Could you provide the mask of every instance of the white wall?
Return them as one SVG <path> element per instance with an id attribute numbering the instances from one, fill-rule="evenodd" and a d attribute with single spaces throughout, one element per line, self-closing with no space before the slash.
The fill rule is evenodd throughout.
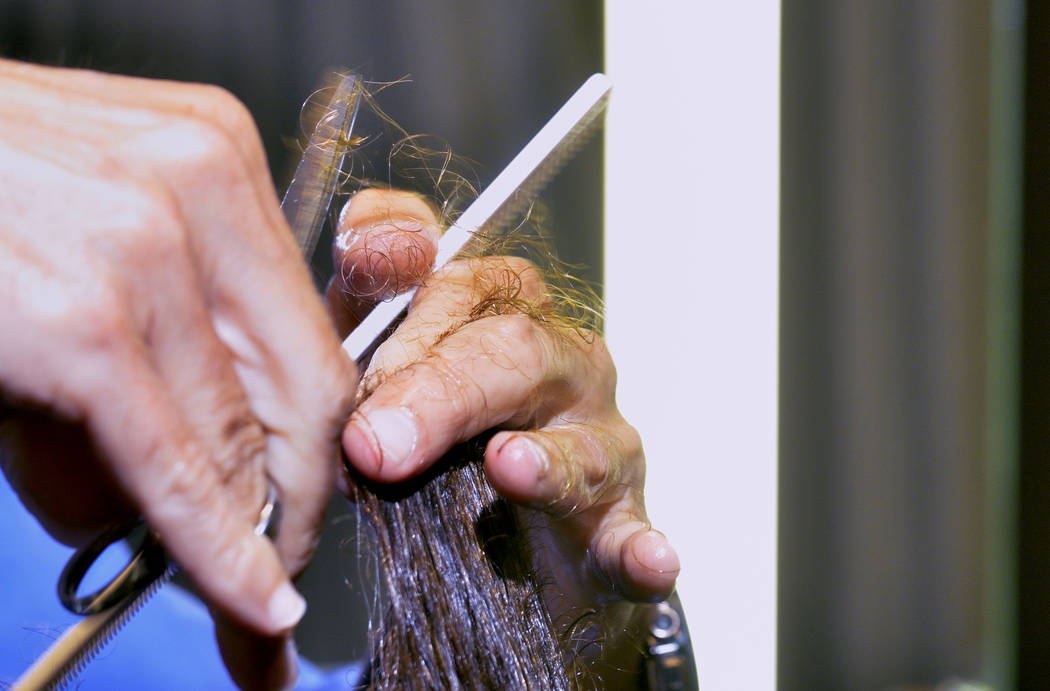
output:
<path id="1" fill-rule="evenodd" d="M 669 534 L 684 562 L 679 589 L 686 606 L 704 691 L 770 689 L 775 687 L 776 549 L 776 439 L 778 224 L 779 3 L 771 0 L 678 2 L 607 0 L 607 70 L 615 85 L 606 123 L 606 283 L 608 339 L 620 371 L 619 403 L 626 416 L 642 433 L 648 461 L 647 504 L 655 527 Z"/>

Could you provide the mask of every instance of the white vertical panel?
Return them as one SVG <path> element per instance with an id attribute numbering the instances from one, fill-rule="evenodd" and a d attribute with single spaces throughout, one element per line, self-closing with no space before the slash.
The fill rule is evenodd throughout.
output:
<path id="1" fill-rule="evenodd" d="M 619 403 L 626 416 L 642 433 L 648 461 L 647 503 L 654 526 L 669 534 L 684 562 L 679 588 L 687 611 L 704 691 L 770 689 L 775 687 L 777 324 L 778 295 L 779 3 L 771 0 L 668 2 L 607 1 L 606 10 L 607 70 L 615 85 L 606 126 L 606 284 L 608 341 L 619 366 Z"/>

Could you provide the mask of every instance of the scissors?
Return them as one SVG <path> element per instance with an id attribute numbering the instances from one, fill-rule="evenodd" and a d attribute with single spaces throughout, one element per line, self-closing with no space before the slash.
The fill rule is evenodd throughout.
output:
<path id="1" fill-rule="evenodd" d="M 68 609 L 86 617 L 66 631 L 15 683 L 11 691 L 30 691 L 65 688 L 166 581 L 178 570 L 148 526 L 141 520 L 134 525 L 112 529 L 72 555 L 59 580 L 59 598 Z M 592 132 L 608 101 L 612 83 L 603 74 L 592 75 L 449 228 L 440 239 L 433 269 L 439 268 L 465 249 L 476 235 L 491 237 L 511 227 L 554 174 L 576 153 Z M 351 73 L 340 80 L 328 105 L 315 126 L 281 204 L 305 260 L 310 261 L 336 189 L 364 91 L 361 76 Z M 366 363 L 375 346 L 396 326 L 415 293 L 414 288 L 378 305 L 343 342 L 344 351 L 359 364 Z M 78 591 L 87 572 L 108 546 L 127 538 L 133 551 L 125 566 L 105 586 L 83 596 Z M 276 536 L 280 510 L 276 489 L 270 483 L 255 530 L 258 535 Z"/>

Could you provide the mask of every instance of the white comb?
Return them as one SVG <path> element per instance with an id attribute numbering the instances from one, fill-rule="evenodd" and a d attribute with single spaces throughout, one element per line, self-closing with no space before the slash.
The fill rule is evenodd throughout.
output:
<path id="1" fill-rule="evenodd" d="M 521 214 L 544 186 L 565 163 L 572 158 L 587 139 L 607 103 L 612 84 L 605 75 L 599 73 L 591 76 L 542 128 L 444 234 L 439 242 L 434 269 L 440 268 L 460 252 L 478 232 L 490 237 L 501 232 Z M 343 341 L 343 349 L 360 364 L 373 345 L 387 333 L 410 303 L 416 291 L 412 289 L 388 301 L 380 303 Z"/>

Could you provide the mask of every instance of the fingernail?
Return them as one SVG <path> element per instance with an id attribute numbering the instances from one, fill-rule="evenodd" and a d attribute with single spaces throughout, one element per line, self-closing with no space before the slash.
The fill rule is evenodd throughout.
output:
<path id="1" fill-rule="evenodd" d="M 659 574 L 676 573 L 681 569 L 678 555 L 664 535 L 658 531 L 650 530 L 649 532 L 635 539 L 632 544 L 632 550 L 637 561 L 646 568 Z"/>
<path id="2" fill-rule="evenodd" d="M 278 631 L 292 630 L 302 618 L 305 613 L 307 604 L 305 600 L 289 582 L 283 582 L 272 594 L 268 604 L 268 614 L 274 629 Z"/>
<path id="3" fill-rule="evenodd" d="M 532 475 L 532 480 L 542 480 L 548 473 L 550 465 L 546 450 L 527 437 L 521 436 L 513 436 L 500 447 L 498 453 L 512 461 L 515 467 L 519 468 L 523 475 L 527 472 Z"/>
<path id="4" fill-rule="evenodd" d="M 380 409 L 373 411 L 362 417 L 376 440 L 380 452 L 379 467 L 388 466 L 396 467 L 406 462 L 415 450 L 418 442 L 418 429 L 412 414 L 404 409 Z"/>

